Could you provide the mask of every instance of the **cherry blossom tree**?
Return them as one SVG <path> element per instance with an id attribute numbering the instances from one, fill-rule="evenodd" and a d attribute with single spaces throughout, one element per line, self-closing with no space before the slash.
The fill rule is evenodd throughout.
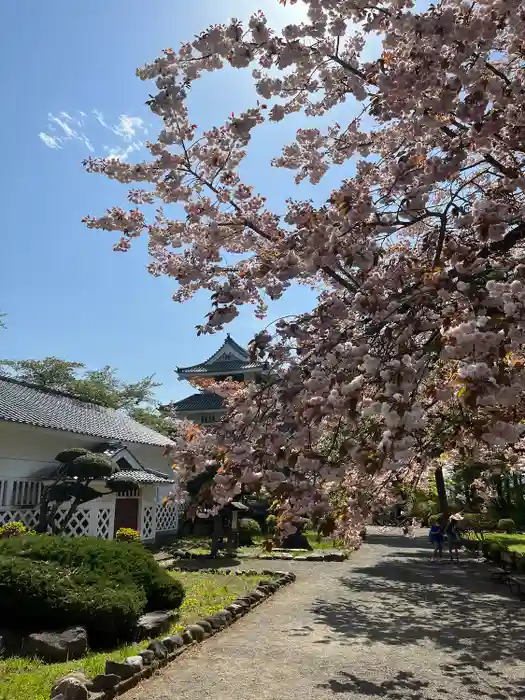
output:
<path id="1" fill-rule="evenodd" d="M 234 393 L 226 418 L 216 431 L 181 438 L 174 458 L 182 473 L 199 471 L 208 459 L 220 458 L 222 466 L 215 478 L 215 497 L 219 503 L 231 498 L 242 485 L 264 486 L 283 500 L 282 524 L 323 505 L 335 489 L 345 494 L 340 524 L 351 541 L 371 504 L 390 498 L 393 483 L 415 483 L 441 453 L 466 441 L 475 448 L 512 446 L 520 436 L 525 369 L 520 358 L 525 328 L 524 200 L 525 108 L 525 3 L 521 0 L 443 0 L 421 10 L 410 0 L 304 0 L 309 19 L 274 32 L 260 11 L 245 24 L 235 20 L 210 27 L 176 51 L 169 49 L 136 73 L 157 86 L 147 103 L 164 124 L 157 141 L 148 144 L 151 160 L 134 165 L 111 159 L 88 159 L 86 168 L 135 187 L 129 190 L 130 211 L 114 206 L 103 217 L 86 217 L 87 226 L 119 232 L 115 250 L 126 251 L 141 234 L 148 237 L 151 272 L 177 281 L 176 301 L 184 301 L 201 289 L 209 291 L 213 307 L 197 332 L 220 331 L 246 305 L 254 305 L 257 317 L 264 317 L 267 299 L 277 300 L 295 282 L 323 286 L 314 311 L 273 324 L 255 338 L 251 352 L 271 365 L 267 383 Z M 348 173 L 323 206 L 290 196 L 282 213 L 269 210 L 265 197 L 240 177 L 252 134 L 261 124 L 285 121 L 293 113 L 302 113 L 306 125 L 269 165 L 294 171 L 296 184 L 306 179 L 315 185 L 336 165 Z M 202 133 L 192 121 L 187 102 L 193 86 L 203 75 L 226 67 L 251 70 L 257 96 L 251 108 Z M 371 39 L 382 43 L 377 59 L 367 58 Z M 229 253 L 241 254 L 233 264 Z M 339 118 L 344 104 L 348 118 Z M 329 113 L 338 107 L 338 121 Z"/>

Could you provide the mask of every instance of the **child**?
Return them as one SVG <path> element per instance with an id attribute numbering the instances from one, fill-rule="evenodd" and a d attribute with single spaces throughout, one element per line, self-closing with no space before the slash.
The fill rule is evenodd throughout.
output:
<path id="1" fill-rule="evenodd" d="M 443 542 L 444 538 L 443 536 L 442 529 L 439 523 L 436 523 L 431 526 L 429 533 L 429 539 L 433 546 L 433 551 L 432 560 L 435 561 L 439 558 L 442 558 L 443 548 Z"/>
<path id="2" fill-rule="evenodd" d="M 445 533 L 449 546 L 450 560 L 453 561 L 455 555 L 456 562 L 459 562 L 459 549 L 461 542 L 461 533 L 459 525 L 459 522 L 463 520 L 461 513 L 457 513 L 450 516 L 450 517 L 445 528 Z"/>

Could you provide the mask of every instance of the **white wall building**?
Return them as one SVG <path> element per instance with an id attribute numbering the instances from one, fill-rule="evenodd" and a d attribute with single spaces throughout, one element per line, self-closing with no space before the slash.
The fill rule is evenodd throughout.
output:
<path id="1" fill-rule="evenodd" d="M 125 413 L 84 401 L 62 392 L 44 389 L 12 378 L 0 377 L 0 525 L 13 521 L 22 521 L 32 528 L 38 523 L 40 495 L 58 466 L 55 457 L 60 451 L 73 447 L 82 447 L 95 451 L 105 451 L 115 463 L 117 470 L 113 477 L 116 491 L 81 505 L 67 526 L 66 534 L 95 536 L 111 540 L 119 527 L 131 527 L 139 531 L 143 541 L 153 541 L 158 536 L 176 531 L 178 524 L 178 508 L 173 504 L 163 504 L 163 498 L 173 488 L 174 475 L 164 449 L 172 443 L 169 439 L 133 420 Z M 92 485 L 102 492 L 107 491 L 103 483 Z M 62 510 L 56 517 L 65 517 Z"/>

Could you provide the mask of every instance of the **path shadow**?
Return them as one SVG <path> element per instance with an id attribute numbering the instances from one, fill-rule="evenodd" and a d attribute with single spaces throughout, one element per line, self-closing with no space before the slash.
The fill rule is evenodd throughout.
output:
<path id="1" fill-rule="evenodd" d="M 331 690 L 335 694 L 357 694 L 374 697 L 378 696 L 394 700 L 399 700 L 406 697 L 412 700 L 429 699 L 425 692 L 430 685 L 428 681 L 418 680 L 413 673 L 400 671 L 395 676 L 380 682 L 376 682 L 359 676 L 354 673 L 341 672 L 340 677 L 318 685 L 317 687 Z"/>
<path id="2" fill-rule="evenodd" d="M 380 559 L 372 565 L 353 568 L 339 582 L 345 592 L 337 601 L 317 599 L 312 606 L 315 622 L 329 628 L 331 632 L 314 643 L 322 645 L 369 645 L 376 644 L 406 647 L 408 665 L 416 646 L 434 659 L 434 672 L 442 675 L 444 691 L 435 684 L 428 691 L 424 681 L 410 674 L 386 677 L 384 681 L 345 671 L 324 685 L 333 692 L 384 697 L 390 700 L 439 700 L 449 694 L 451 685 L 459 690 L 459 697 L 475 697 L 492 700 L 525 699 L 525 666 L 522 674 L 521 665 L 525 658 L 525 608 L 520 601 L 509 594 L 505 586 L 491 582 L 488 567 L 473 560 L 465 560 L 458 565 L 445 560 L 438 563 L 431 562 L 429 547 L 424 539 L 411 540 L 393 535 L 373 534 L 366 545 L 381 546 Z"/>
<path id="3" fill-rule="evenodd" d="M 446 562 L 434 564 L 429 559 L 402 553 L 396 558 L 382 560 L 373 566 L 354 569 L 348 577 L 341 578 L 340 582 L 349 592 L 348 598 L 333 602 L 317 600 L 312 608 L 317 620 L 326 624 L 344 640 L 363 639 L 365 643 L 379 642 L 393 645 L 430 643 L 448 652 L 462 652 L 473 650 L 477 658 L 489 662 L 510 658 L 525 661 L 525 615 L 520 601 L 507 595 L 504 586 L 490 583 L 488 571 L 482 565 L 470 564 L 456 565 Z"/>
<path id="4" fill-rule="evenodd" d="M 476 698 L 483 700 L 523 700 L 525 696 L 525 679 L 517 680 L 508 680 L 503 672 L 487 670 L 482 676 L 476 669 L 473 658 L 466 657 L 465 661 L 443 665 L 441 670 L 443 683 L 431 683 L 427 680 L 421 680 L 412 672 L 400 671 L 381 681 L 373 680 L 354 673 L 342 671 L 337 678 L 330 679 L 326 682 L 320 684 L 316 687 L 330 690 L 334 695 L 343 694 L 349 697 L 359 696 L 380 697 L 389 700 L 445 700 L 451 697 Z M 460 689 L 457 693 L 451 693 L 450 679 Z"/>

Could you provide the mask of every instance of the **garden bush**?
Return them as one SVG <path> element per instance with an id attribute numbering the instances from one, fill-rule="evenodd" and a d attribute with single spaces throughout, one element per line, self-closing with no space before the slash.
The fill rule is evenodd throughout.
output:
<path id="1" fill-rule="evenodd" d="M 484 555 L 490 560 L 497 564 L 501 563 L 501 553 L 508 551 L 508 547 L 504 543 L 498 542 L 490 542 L 487 548 L 483 547 Z"/>
<path id="2" fill-rule="evenodd" d="M 325 537 L 330 537 L 334 533 L 336 526 L 336 518 L 332 515 L 327 515 L 322 518 L 319 524 L 317 529 L 319 534 Z"/>
<path id="3" fill-rule="evenodd" d="M 503 518 L 498 521 L 497 525 L 497 529 L 504 532 L 509 533 L 516 531 L 516 525 L 513 519 L 509 518 Z"/>
<path id="4" fill-rule="evenodd" d="M 0 619 L 4 620 L 10 614 L 15 616 L 11 621 L 18 626 L 31 625 L 32 629 L 57 629 L 69 625 L 84 625 L 88 631 L 91 644 L 96 645 L 100 642 L 110 643 L 128 638 L 139 615 L 146 610 L 173 609 L 180 607 L 184 597 L 183 587 L 155 562 L 153 556 L 138 543 L 110 542 L 93 538 L 79 538 L 36 536 L 23 536 L 0 541 L 0 580 Z M 13 607 L 14 613 L 8 612 L 13 600 L 18 601 Z"/>
<path id="5" fill-rule="evenodd" d="M 434 525 L 439 524 L 442 518 L 442 514 L 440 513 L 438 514 L 433 514 L 429 516 L 428 521 L 429 526 L 431 527 Z"/>
<path id="6" fill-rule="evenodd" d="M 251 537 L 255 537 L 261 535 L 261 529 L 259 524 L 256 520 L 249 518 L 244 518 L 240 520 L 239 526 L 241 532 L 250 536 Z"/>
<path id="7" fill-rule="evenodd" d="M 140 533 L 136 530 L 132 528 L 120 528 L 116 533 L 115 537 L 117 541 L 128 542 L 140 542 Z"/>
<path id="8" fill-rule="evenodd" d="M 242 546 L 252 546 L 254 543 L 253 538 L 261 535 L 261 529 L 259 524 L 256 520 L 249 518 L 242 518 L 239 523 L 239 544 Z"/>
<path id="9" fill-rule="evenodd" d="M 25 535 L 31 533 L 31 531 L 23 522 L 17 521 L 12 521 L 0 527 L 0 539 Z"/>
<path id="10" fill-rule="evenodd" d="M 268 533 L 272 534 L 276 532 L 277 526 L 277 516 L 276 516 L 272 514 L 268 515 L 265 522 Z"/>
<path id="11" fill-rule="evenodd" d="M 495 521 L 486 513 L 464 513 L 464 518 L 461 524 L 463 530 L 470 530 L 481 533 L 485 531 L 493 530 L 496 526 Z"/>
<path id="12" fill-rule="evenodd" d="M 95 583 L 80 569 L 66 569 L 54 562 L 36 561 L 24 557 L 0 555 L 0 617 L 3 625 L 27 632 L 64 628 L 70 626 L 82 625 L 86 628 L 91 646 L 96 646 L 131 638 L 134 626 L 146 603 L 145 591 L 137 586 L 112 586 L 108 580 L 100 579 Z"/>

